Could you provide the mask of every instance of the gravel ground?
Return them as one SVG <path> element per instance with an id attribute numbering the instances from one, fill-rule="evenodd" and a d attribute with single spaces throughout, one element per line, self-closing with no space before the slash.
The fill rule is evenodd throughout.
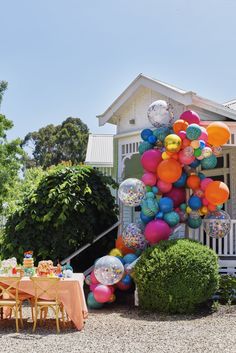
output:
<path id="1" fill-rule="evenodd" d="M 204 314 L 196 316 L 173 316 L 169 317 L 152 313 L 145 313 L 135 308 L 129 309 L 123 306 L 114 306 L 100 311 L 94 311 L 90 313 L 83 331 L 79 332 L 70 327 L 62 330 L 61 334 L 57 335 L 55 329 L 55 322 L 51 320 L 41 327 L 38 327 L 35 334 L 31 333 L 32 324 L 25 320 L 25 328 L 19 333 L 14 333 L 14 320 L 8 320 L 0 321 L 0 352 L 9 353 L 15 352 L 20 353 L 54 353 L 58 352 L 71 353 L 76 353 L 80 352 L 87 353 L 144 353 L 148 352 L 157 353 L 236 353 L 236 305 L 230 308 L 222 307 L 219 312 L 212 314 Z M 30 313 L 29 308 L 24 307 L 24 317 L 30 317 Z"/>

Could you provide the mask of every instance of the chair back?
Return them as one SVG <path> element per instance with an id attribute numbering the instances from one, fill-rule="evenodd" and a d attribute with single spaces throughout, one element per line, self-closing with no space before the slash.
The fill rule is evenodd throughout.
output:
<path id="1" fill-rule="evenodd" d="M 32 277 L 30 278 L 34 285 L 35 297 L 36 302 L 40 299 L 45 299 L 46 296 L 46 300 L 52 300 L 58 302 L 58 294 L 59 284 L 60 278 L 56 277 Z"/>
<path id="2" fill-rule="evenodd" d="M 5 277 L 0 277 L 0 300 L 5 298 L 9 300 L 12 300 L 19 301 L 19 284 L 21 279 L 22 278 L 14 276 L 8 277 L 3 276 Z"/>

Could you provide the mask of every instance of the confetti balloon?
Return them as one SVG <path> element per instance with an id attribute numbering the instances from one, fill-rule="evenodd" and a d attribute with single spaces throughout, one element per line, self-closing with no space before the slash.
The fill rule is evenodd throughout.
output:
<path id="1" fill-rule="evenodd" d="M 229 214 L 224 211 L 221 210 L 208 213 L 204 218 L 203 225 L 205 231 L 207 235 L 213 238 L 222 238 L 228 235 L 229 235 L 231 227 L 231 220 Z"/>
<path id="2" fill-rule="evenodd" d="M 197 140 L 201 134 L 202 132 L 202 131 L 199 125 L 195 124 L 192 124 L 188 126 L 186 130 L 186 134 L 188 139 L 191 140 Z"/>
<path id="3" fill-rule="evenodd" d="M 120 281 L 124 273 L 124 267 L 120 260 L 116 257 L 107 255 L 108 256 L 104 256 L 97 261 L 94 268 L 94 273 L 96 278 L 101 284 L 108 285 L 112 285 Z"/>
<path id="4" fill-rule="evenodd" d="M 204 158 L 207 158 L 211 156 L 212 154 L 212 149 L 209 147 L 205 147 L 203 148 L 201 153 Z"/>
<path id="5" fill-rule="evenodd" d="M 160 127 L 162 126 L 167 127 L 172 125 L 174 118 L 173 113 L 171 107 L 166 101 L 162 100 L 160 100 L 153 102 L 149 107 L 147 113 L 148 118 L 151 124 L 156 127 Z"/>
<path id="6" fill-rule="evenodd" d="M 142 225 L 140 224 L 130 223 L 124 230 L 123 234 L 122 235 L 124 244 L 128 247 L 134 249 L 139 249 L 143 250 L 146 246 L 146 241 L 145 237 L 143 233 L 144 230 Z"/>
<path id="7" fill-rule="evenodd" d="M 139 206 L 141 202 L 145 195 L 146 189 L 145 184 L 141 181 L 135 178 L 128 178 L 120 184 L 118 191 L 118 196 L 121 201 L 124 205 L 133 207 L 138 206 Z"/>

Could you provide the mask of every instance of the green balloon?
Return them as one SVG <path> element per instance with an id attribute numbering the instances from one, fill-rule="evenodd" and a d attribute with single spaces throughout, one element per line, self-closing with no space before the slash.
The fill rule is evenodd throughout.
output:
<path id="1" fill-rule="evenodd" d="M 87 301 L 88 307 L 91 309 L 99 309 L 103 307 L 103 304 L 96 301 L 94 297 L 93 292 L 91 292 L 88 294 Z"/>

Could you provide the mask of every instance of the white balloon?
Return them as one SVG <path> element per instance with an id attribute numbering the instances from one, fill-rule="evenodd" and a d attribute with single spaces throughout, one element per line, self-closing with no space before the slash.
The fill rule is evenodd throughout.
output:
<path id="1" fill-rule="evenodd" d="M 174 120 L 174 115 L 170 105 L 166 101 L 162 100 L 157 100 L 150 105 L 147 111 L 147 115 L 149 120 L 152 125 L 156 127 L 167 126 L 171 126 Z"/>
<path id="2" fill-rule="evenodd" d="M 118 190 L 118 196 L 121 201 L 124 205 L 133 207 L 138 206 L 142 203 L 141 202 L 145 195 L 146 191 L 146 187 L 144 183 L 140 180 L 135 178 L 128 178 L 121 183 Z"/>

